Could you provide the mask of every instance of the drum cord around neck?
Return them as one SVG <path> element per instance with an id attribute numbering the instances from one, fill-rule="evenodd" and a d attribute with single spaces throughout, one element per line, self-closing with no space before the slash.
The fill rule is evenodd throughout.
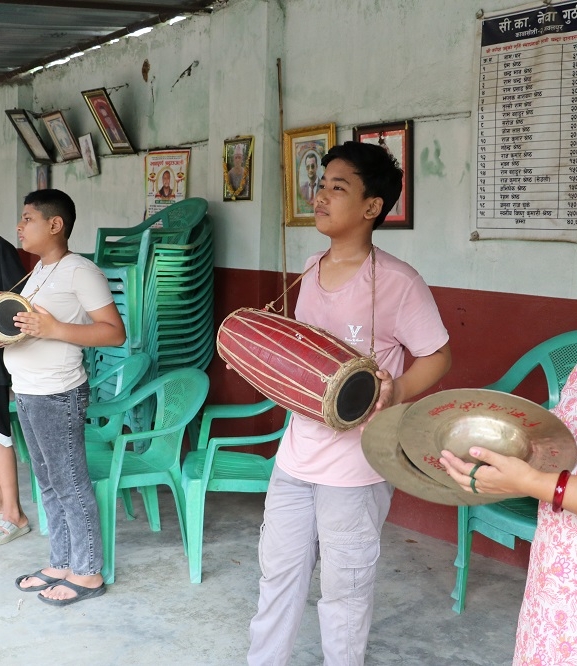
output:
<path id="1" fill-rule="evenodd" d="M 29 297 L 24 297 L 30 304 L 34 297 L 47 280 L 57 268 L 59 264 L 66 255 L 70 253 L 67 250 L 60 258 L 56 263 L 52 269 L 44 279 L 40 285 L 38 285 Z M 23 282 L 29 278 L 33 274 L 34 270 L 33 269 L 12 287 L 7 291 L 10 292 Z M 41 271 L 44 267 L 42 265 Z"/>

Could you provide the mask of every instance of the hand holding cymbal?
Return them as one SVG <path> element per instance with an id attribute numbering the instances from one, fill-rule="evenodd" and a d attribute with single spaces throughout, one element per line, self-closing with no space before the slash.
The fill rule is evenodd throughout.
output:
<path id="1" fill-rule="evenodd" d="M 491 503 L 523 494 L 502 494 L 505 489 L 497 485 L 476 487 L 477 460 L 469 456 L 469 449 L 476 445 L 505 456 L 517 458 L 535 469 L 552 472 L 573 468 L 577 460 L 577 449 L 572 433 L 555 415 L 535 403 L 510 394 L 484 389 L 453 389 L 428 396 L 414 403 L 395 406 L 378 413 L 365 427 L 362 436 L 362 449 L 369 463 L 384 478 L 403 491 L 426 500 L 442 504 L 457 505 L 471 505 Z M 457 475 L 449 475 L 439 459 L 445 450 L 466 461 L 457 463 Z"/>

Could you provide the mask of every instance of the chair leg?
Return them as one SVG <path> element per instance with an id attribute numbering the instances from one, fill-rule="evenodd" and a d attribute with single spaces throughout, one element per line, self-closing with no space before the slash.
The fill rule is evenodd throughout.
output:
<path id="1" fill-rule="evenodd" d="M 458 551 L 454 564 L 457 569 L 456 576 L 456 583 L 451 596 L 455 601 L 452 609 L 459 614 L 463 612 L 465 606 L 465 602 L 472 538 L 472 533 L 468 530 L 469 510 L 468 506 L 460 506 L 458 509 Z"/>
<path id="2" fill-rule="evenodd" d="M 134 520 L 135 518 L 134 510 L 132 501 L 131 490 L 130 488 L 124 488 L 119 491 L 119 494 L 122 498 L 125 511 L 125 515 L 127 520 Z"/>
<path id="3" fill-rule="evenodd" d="M 169 485 L 173 494 L 180 526 L 184 549 L 184 553 L 186 556 L 187 550 L 186 515 L 186 500 L 183 488 L 182 487 L 182 479 L 180 469 L 179 467 L 175 470 L 169 470 L 171 481 Z"/>
<path id="4" fill-rule="evenodd" d="M 112 493 L 109 489 L 109 485 L 108 480 L 95 484 L 95 493 L 99 511 L 102 535 L 103 555 L 104 563 L 101 573 L 106 584 L 111 584 L 115 582 L 115 537 L 116 515 L 116 492 Z"/>
<path id="5" fill-rule="evenodd" d="M 40 533 L 45 536 L 48 535 L 48 531 L 47 518 L 44 507 L 42 501 L 41 493 L 36 477 L 32 474 L 33 480 L 33 495 L 35 495 L 37 499 L 38 524 Z"/>
<path id="6" fill-rule="evenodd" d="M 29 463 L 30 467 L 29 468 L 30 477 L 31 491 L 32 501 L 37 504 L 38 501 L 38 491 L 37 487 L 36 478 L 32 469 L 31 463 Z"/>
<path id="7" fill-rule="evenodd" d="M 202 577 L 202 554 L 205 499 L 205 492 L 202 491 L 202 485 L 200 481 L 189 480 L 185 490 L 186 500 L 186 520 L 187 542 L 187 550 L 190 580 L 192 584 L 200 584 Z"/>
<path id="8" fill-rule="evenodd" d="M 138 488 L 142 495 L 146 513 L 151 531 L 157 532 L 161 530 L 157 489 L 157 488 L 154 484 L 154 486 L 144 486 Z"/>

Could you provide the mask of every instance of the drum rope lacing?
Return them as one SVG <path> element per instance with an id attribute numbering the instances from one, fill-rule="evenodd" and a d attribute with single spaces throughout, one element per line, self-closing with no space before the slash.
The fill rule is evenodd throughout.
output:
<path id="1" fill-rule="evenodd" d="M 277 353 L 283 356 L 290 362 L 300 364 L 303 370 L 318 376 L 323 383 L 327 383 L 331 379 L 333 375 L 319 374 L 316 366 L 302 358 L 300 355 L 285 347 Z M 250 351 L 250 347 L 254 340 L 246 335 L 237 332 L 232 336 L 237 344 L 242 348 L 244 352 L 255 360 L 259 358 Z M 311 348 L 313 348 L 318 355 L 330 360 L 334 360 L 333 356 L 317 344 L 314 344 L 311 340 L 307 338 L 307 342 Z M 265 323 L 261 323 L 264 329 L 268 329 L 272 332 L 281 332 L 288 338 L 292 337 L 292 332 L 287 329 L 272 328 Z M 237 315 L 237 320 L 242 321 L 248 330 L 259 334 L 259 330 L 247 320 Z M 243 359 L 234 354 L 232 350 L 223 345 L 232 358 L 241 364 L 244 363 Z M 287 375 L 282 377 L 289 383 L 298 384 Z M 302 324 L 303 327 L 315 331 L 315 328 L 309 325 Z M 334 344 L 338 347 L 338 339 L 334 338 Z M 341 345 L 341 349 L 346 348 L 346 345 Z M 267 338 L 271 342 L 272 338 Z M 272 376 L 267 377 L 272 380 Z M 282 321 L 279 325 L 282 327 Z"/>
<path id="2" fill-rule="evenodd" d="M 376 290 L 375 286 L 376 276 L 376 259 L 375 246 L 371 245 L 371 271 L 372 293 L 372 310 L 371 333 L 371 343 L 369 353 L 369 358 L 376 360 L 376 354 L 374 348 L 375 335 L 374 334 L 375 302 Z M 285 296 L 295 285 L 302 280 L 305 276 L 316 264 L 315 263 L 297 277 L 281 295 L 274 300 L 265 305 L 263 309 L 266 311 L 272 311 L 278 314 L 283 310 L 274 308 L 275 303 Z"/>

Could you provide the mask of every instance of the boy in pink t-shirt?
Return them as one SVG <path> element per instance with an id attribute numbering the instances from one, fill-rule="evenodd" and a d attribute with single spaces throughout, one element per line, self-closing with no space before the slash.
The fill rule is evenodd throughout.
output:
<path id="1" fill-rule="evenodd" d="M 390 505 L 393 488 L 369 466 L 361 450 L 361 426 L 343 433 L 301 416 L 293 415 L 280 447 L 267 494 L 259 553 L 262 572 L 258 610 L 250 625 L 249 665 L 288 664 L 297 634 L 317 559 L 321 557 L 321 594 L 318 607 L 324 662 L 327 666 L 363 664 L 372 615 L 376 562 L 380 552 L 380 533 Z M 316 229 L 330 238 L 330 249 L 308 259 L 295 312 L 296 319 L 323 328 L 368 355 L 372 341 L 382 383 L 376 410 L 410 400 L 434 384 L 449 370 L 451 360 L 447 334 L 430 291 L 418 273 L 407 264 L 372 245 L 372 231 L 380 225 L 401 194 L 402 173 L 393 157 L 379 146 L 355 142 L 332 148 L 321 162 L 325 169 L 314 203 Z M 403 374 L 404 348 L 416 359 Z"/>

